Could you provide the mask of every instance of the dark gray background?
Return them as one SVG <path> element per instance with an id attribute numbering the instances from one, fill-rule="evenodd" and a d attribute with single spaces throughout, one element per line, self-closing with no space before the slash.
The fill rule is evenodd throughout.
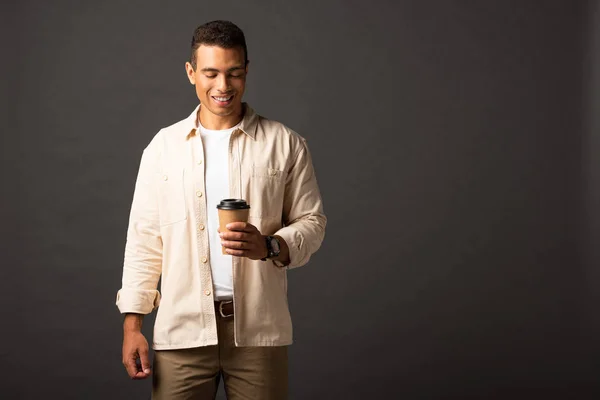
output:
<path id="1" fill-rule="evenodd" d="M 501 399 L 540 398 L 583 399 L 600 397 L 600 271 L 600 72 L 600 8 L 597 1 L 334 1 L 143 1 L 120 2 L 34 1 L 2 2 L 2 176 L 0 299 L 0 398 L 148 399 L 151 381 L 130 381 L 121 364 L 121 318 L 114 303 L 120 281 L 128 213 L 141 151 L 159 129 L 187 116 L 198 102 L 183 69 L 194 27 L 212 19 L 231 19 L 246 32 L 251 63 L 246 99 L 260 114 L 282 121 L 309 140 L 329 222 L 325 242 L 308 266 L 290 272 L 289 300 L 295 325 L 295 343 L 290 349 L 290 399 Z M 146 317 L 144 330 L 150 340 L 153 317 Z"/>

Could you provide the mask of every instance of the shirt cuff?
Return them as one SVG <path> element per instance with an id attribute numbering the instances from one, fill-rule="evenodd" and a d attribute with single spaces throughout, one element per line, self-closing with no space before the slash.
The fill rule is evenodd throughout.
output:
<path id="1" fill-rule="evenodd" d="M 291 226 L 287 226 L 282 228 L 274 234 L 283 238 L 288 246 L 290 263 L 285 268 L 290 269 L 304 265 L 306 263 L 302 258 L 301 251 L 301 247 L 304 241 L 303 237 L 300 231 Z"/>
<path id="2" fill-rule="evenodd" d="M 160 302 L 161 296 L 159 290 L 144 290 L 127 288 L 123 288 L 117 292 L 116 305 L 122 314 L 127 313 L 148 314 L 158 307 Z"/>

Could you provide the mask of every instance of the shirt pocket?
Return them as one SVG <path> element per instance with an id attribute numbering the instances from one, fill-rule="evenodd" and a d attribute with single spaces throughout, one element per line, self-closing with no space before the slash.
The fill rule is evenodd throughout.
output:
<path id="1" fill-rule="evenodd" d="M 250 187 L 251 196 L 250 201 L 250 215 L 254 217 L 263 218 L 275 218 L 282 219 L 283 202 L 287 172 L 282 170 L 267 167 L 253 166 L 252 173 L 252 179 Z"/>
<path id="2" fill-rule="evenodd" d="M 171 168 L 165 168 L 158 176 L 159 182 L 158 186 L 159 206 L 159 218 L 161 226 L 173 224 L 187 219 L 183 173 L 185 171 L 180 167 L 173 167 Z"/>

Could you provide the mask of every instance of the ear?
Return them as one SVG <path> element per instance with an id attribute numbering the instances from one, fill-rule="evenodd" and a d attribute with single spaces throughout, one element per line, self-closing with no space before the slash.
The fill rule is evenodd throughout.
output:
<path id="1" fill-rule="evenodd" d="M 247 76 L 248 72 L 248 70 L 249 62 L 251 61 L 247 60 L 246 62 L 245 69 L 245 73 Z"/>
<path id="2" fill-rule="evenodd" d="M 190 62 L 186 62 L 185 65 L 186 73 L 189 80 L 192 85 L 196 85 L 195 72 Z"/>

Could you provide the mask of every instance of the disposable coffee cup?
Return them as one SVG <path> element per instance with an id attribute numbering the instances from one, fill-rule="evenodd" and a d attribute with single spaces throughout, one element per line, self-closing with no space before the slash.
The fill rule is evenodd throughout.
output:
<path id="1" fill-rule="evenodd" d="M 228 231 L 226 225 L 233 222 L 248 222 L 249 211 L 250 207 L 244 199 L 224 199 L 217 205 L 219 220 L 219 228 L 220 232 Z M 222 254 L 227 254 L 224 247 L 222 245 Z"/>

